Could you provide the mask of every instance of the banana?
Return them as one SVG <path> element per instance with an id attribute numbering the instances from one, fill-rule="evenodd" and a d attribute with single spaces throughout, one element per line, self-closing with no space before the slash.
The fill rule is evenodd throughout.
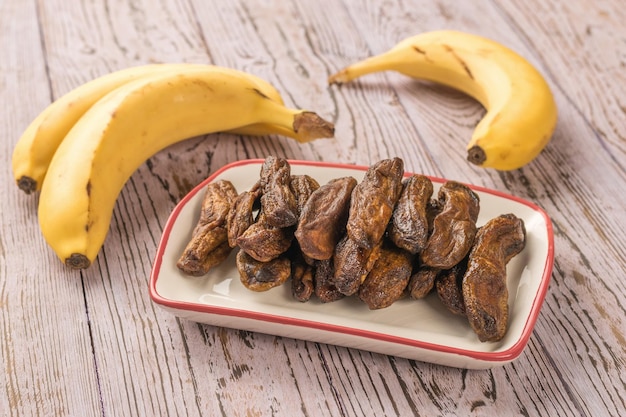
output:
<path id="1" fill-rule="evenodd" d="M 28 194 L 39 190 L 44 179 L 51 160 L 57 148 L 69 131 L 80 118 L 93 104 L 109 92 L 131 81 L 155 74 L 170 71 L 174 69 L 201 68 L 212 68 L 212 65 L 183 63 L 169 63 L 167 64 L 152 64 L 132 67 L 110 73 L 83 84 L 67 93 L 52 103 L 33 120 L 18 140 L 14 148 L 12 159 L 12 167 L 15 180 L 19 188 Z M 261 92 L 273 100 L 283 104 L 283 100 L 277 90 L 265 80 L 256 77 L 252 77 Z M 263 131 L 249 128 L 243 134 L 262 135 Z M 219 68 L 220 72 L 237 71 L 225 68 Z M 274 132 L 271 126 L 268 131 Z"/>
<path id="2" fill-rule="evenodd" d="M 148 158 L 160 150 L 183 139 L 213 132 L 257 129 L 267 132 L 274 130 L 287 134 L 301 142 L 334 135 L 334 126 L 314 113 L 287 107 L 280 102 L 269 98 L 259 87 L 261 82 L 251 75 L 217 67 L 179 69 L 151 75 L 126 83 L 107 94 L 90 107 L 74 125 L 59 145 L 50 162 L 39 196 L 38 216 L 42 234 L 57 256 L 68 266 L 81 269 L 88 267 L 96 257 L 107 235 L 116 199 L 131 174 Z"/>
<path id="3" fill-rule="evenodd" d="M 423 33 L 403 40 L 386 52 L 355 63 L 330 76 L 329 84 L 348 82 L 366 74 L 382 71 L 392 70 L 414 78 L 442 84 L 461 91 L 474 98 L 484 106 L 486 113 L 477 125 L 467 146 L 469 161 L 479 166 L 503 170 L 517 169 L 529 163 L 541 152 L 551 139 L 557 122 L 557 108 L 551 90 L 542 75 L 527 61 L 515 52 L 496 42 L 476 35 L 457 31 L 444 30 Z"/>

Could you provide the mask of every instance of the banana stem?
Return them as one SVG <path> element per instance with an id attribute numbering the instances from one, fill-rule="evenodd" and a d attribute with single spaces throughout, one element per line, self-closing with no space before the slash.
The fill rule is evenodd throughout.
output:
<path id="1" fill-rule="evenodd" d="M 403 64 L 403 57 L 396 53 L 393 49 L 382 54 L 369 57 L 361 61 L 352 64 L 329 76 L 328 80 L 328 84 L 341 84 L 349 82 L 355 79 L 369 74 L 391 70 L 395 70 L 399 65 Z"/>
<path id="2" fill-rule="evenodd" d="M 334 124 L 325 120 L 315 113 L 308 111 L 304 111 L 294 116 L 293 129 L 296 134 L 295 138 L 298 142 L 303 143 L 322 138 L 329 138 L 334 136 Z"/>

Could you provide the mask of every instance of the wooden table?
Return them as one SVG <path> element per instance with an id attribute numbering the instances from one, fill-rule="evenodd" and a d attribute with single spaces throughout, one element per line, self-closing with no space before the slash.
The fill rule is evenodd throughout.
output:
<path id="1" fill-rule="evenodd" d="M 619 0 L 369 1 L 223 1 L 175 0 L 103 1 L 0 1 L 0 142 L 3 167 L 0 188 L 3 198 L 0 243 L 0 416 L 314 416 L 503 415 L 616 416 L 626 410 L 626 243 L 623 228 L 626 223 L 626 10 Z M 164 224 L 173 207 L 192 187 L 229 162 L 271 155 L 295 159 L 366 164 L 391 156 L 402 157 L 408 170 L 485 186 L 527 199 L 547 210 L 554 224 L 556 254 L 551 284 L 532 337 L 523 354 L 514 362 L 488 370 L 465 370 L 340 347 L 206 325 L 180 319 L 153 304 L 147 291 L 152 262 Z M 303 145 L 282 137 L 254 138 L 220 134 L 186 140 L 155 155 L 132 176 L 118 200 L 108 238 L 95 264 L 85 271 L 70 270 L 60 263 L 41 236 L 37 220 L 37 196 L 23 194 L 16 187 L 9 168 L 14 144 L 29 122 L 54 99 L 82 83 L 114 70 L 148 62 L 209 62 L 254 73 L 275 84 L 290 105 L 312 109 L 336 123 L 336 138 Z M 327 86 L 327 76 L 345 65 L 383 51 L 409 35 L 438 28 L 454 28 L 489 36 L 520 52 L 542 71 L 554 91 L 561 115 L 553 140 L 536 160 L 519 171 L 503 172 L 478 168 L 464 161 L 465 143 L 484 111 L 476 102 L 458 93 L 389 73 L 375 75 L 346 89 Z"/>

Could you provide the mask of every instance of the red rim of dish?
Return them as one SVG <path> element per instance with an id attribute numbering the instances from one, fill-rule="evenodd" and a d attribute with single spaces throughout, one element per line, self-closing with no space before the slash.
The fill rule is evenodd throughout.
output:
<path id="1" fill-rule="evenodd" d="M 459 355 L 483 361 L 494 362 L 508 362 L 518 357 L 525 348 L 532 333 L 548 288 L 552 273 L 554 258 L 554 241 L 552 223 L 546 212 L 538 206 L 526 200 L 495 190 L 468 184 L 474 190 L 515 201 L 528 207 L 540 214 L 545 220 L 547 232 L 547 254 L 541 281 L 519 339 L 508 349 L 494 352 L 480 351 L 459 348 L 356 328 L 259 312 L 172 300 L 161 296 L 156 287 L 164 250 L 174 224 L 180 212 L 190 199 L 222 173 L 236 167 L 252 164 L 262 164 L 264 159 L 251 159 L 238 161 L 225 165 L 195 187 L 176 205 L 167 221 L 158 247 L 150 277 L 149 293 L 155 303 L 174 309 L 250 319 L 254 320 L 316 329 L 330 332 L 350 335 L 437 352 Z M 367 166 L 312 161 L 288 160 L 291 165 L 326 167 L 331 168 L 345 168 L 366 171 Z M 444 183 L 445 179 L 429 176 L 435 182 Z"/>

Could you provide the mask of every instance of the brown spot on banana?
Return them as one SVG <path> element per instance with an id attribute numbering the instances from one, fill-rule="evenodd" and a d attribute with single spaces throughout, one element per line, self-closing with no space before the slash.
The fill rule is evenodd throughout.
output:
<path id="1" fill-rule="evenodd" d="M 425 60 L 432 63 L 433 62 L 431 58 L 428 56 L 427 51 L 417 46 L 413 45 L 413 50 L 419 54 L 423 56 L 424 60 Z"/>
<path id="2" fill-rule="evenodd" d="M 269 97 L 260 90 L 255 88 L 253 89 L 252 90 L 260 96 L 265 99 L 270 99 L 270 97 Z"/>
<path id="3" fill-rule="evenodd" d="M 473 80 L 474 78 L 472 72 L 467 64 L 456 52 L 451 46 L 447 45 L 443 45 L 447 52 L 448 52 L 457 60 L 469 77 L 469 78 Z"/>

